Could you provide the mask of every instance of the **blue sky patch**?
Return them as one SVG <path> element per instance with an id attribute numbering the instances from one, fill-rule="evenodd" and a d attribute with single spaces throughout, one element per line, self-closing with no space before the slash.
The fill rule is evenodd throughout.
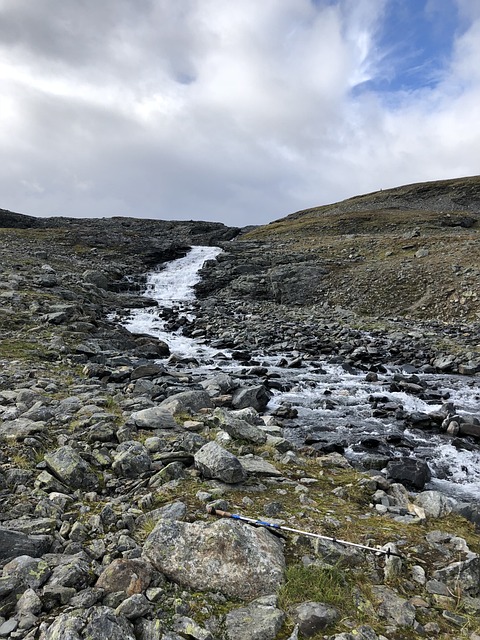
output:
<path id="1" fill-rule="evenodd" d="M 455 37 L 460 29 L 460 20 L 455 0 L 391 0 L 387 4 L 384 19 L 377 38 L 376 48 L 383 53 L 378 76 L 367 83 L 364 89 L 389 92 L 408 92 L 437 85 L 450 58 Z"/>

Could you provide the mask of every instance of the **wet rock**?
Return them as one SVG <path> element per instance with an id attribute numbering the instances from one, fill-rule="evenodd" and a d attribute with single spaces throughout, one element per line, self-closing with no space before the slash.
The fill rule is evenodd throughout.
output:
<path id="1" fill-rule="evenodd" d="M 94 490 L 99 487 L 99 479 L 90 466 L 71 446 L 64 446 L 52 452 L 45 454 L 44 458 L 50 471 L 63 483 L 75 489 Z"/>
<path id="2" fill-rule="evenodd" d="M 203 446 L 194 456 L 195 466 L 205 478 L 217 479 L 230 484 L 242 482 L 246 479 L 247 474 L 239 460 L 232 454 L 213 441 Z"/>
<path id="3" fill-rule="evenodd" d="M 339 617 L 338 611 L 333 607 L 323 603 L 313 602 L 304 602 L 294 608 L 291 612 L 291 616 L 295 624 L 299 624 L 299 630 L 302 635 L 308 638 L 313 636 L 335 622 Z"/>
<path id="4" fill-rule="evenodd" d="M 257 386 L 237 389 L 232 396 L 232 406 L 236 409 L 241 409 L 249 407 L 253 407 L 257 412 L 264 412 L 272 396 L 271 392 L 263 385 L 259 385 Z"/>
<path id="5" fill-rule="evenodd" d="M 389 477 L 407 486 L 416 489 L 422 489 L 431 478 L 431 473 L 427 463 L 413 458 L 403 457 L 403 458 L 391 460 L 387 465 L 387 473 Z"/>
<path id="6" fill-rule="evenodd" d="M 157 570 L 185 587 L 202 590 L 219 591 L 229 597 L 251 599 L 264 595 L 274 593 L 282 583 L 285 569 L 285 561 L 281 542 L 265 529 L 255 529 L 241 523 L 228 520 L 221 520 L 211 523 L 196 522 L 191 524 L 167 520 L 162 520 L 148 538 L 144 546 L 144 554 Z"/>

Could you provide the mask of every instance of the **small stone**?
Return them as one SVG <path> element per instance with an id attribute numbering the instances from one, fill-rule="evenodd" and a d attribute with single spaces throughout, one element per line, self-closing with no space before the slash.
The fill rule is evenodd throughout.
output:
<path id="1" fill-rule="evenodd" d="M 115 610 L 116 615 L 123 616 L 129 620 L 133 620 L 147 615 L 151 608 L 151 604 L 144 595 L 140 593 L 136 593 L 123 601 Z"/>
<path id="2" fill-rule="evenodd" d="M 323 603 L 311 602 L 306 602 L 297 606 L 293 609 L 291 617 L 295 623 L 299 625 L 299 632 L 308 638 L 318 633 L 337 620 L 339 616 L 338 612 L 335 608 Z"/>
<path id="3" fill-rule="evenodd" d="M 14 632 L 17 628 L 18 626 L 18 622 L 16 619 L 12 618 L 0 625 L 0 637 L 5 638 L 11 637 L 10 636 L 10 634 Z"/>

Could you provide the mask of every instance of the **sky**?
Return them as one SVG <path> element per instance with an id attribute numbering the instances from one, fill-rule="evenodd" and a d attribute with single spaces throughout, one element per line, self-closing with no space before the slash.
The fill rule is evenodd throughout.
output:
<path id="1" fill-rule="evenodd" d="M 410 183 L 480 174 L 480 0 L 0 0 L 0 208 L 37 216 L 101 217 L 124 216 L 160 219 L 220 221 L 235 226 L 266 223 L 298 210 L 333 202 L 352 196 Z"/>

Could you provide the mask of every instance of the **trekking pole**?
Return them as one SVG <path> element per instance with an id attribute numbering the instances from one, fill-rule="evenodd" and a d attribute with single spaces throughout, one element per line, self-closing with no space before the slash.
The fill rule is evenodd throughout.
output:
<path id="1" fill-rule="evenodd" d="M 342 545 L 351 546 L 360 549 L 384 555 L 388 557 L 394 556 L 402 558 L 402 555 L 389 549 L 384 550 L 369 546 L 351 542 L 319 534 L 296 529 L 274 523 L 267 522 L 262 520 L 251 518 L 237 514 L 233 514 L 210 506 L 206 508 L 208 514 L 232 519 L 245 522 L 250 524 L 298 534 L 335 543 Z"/>

